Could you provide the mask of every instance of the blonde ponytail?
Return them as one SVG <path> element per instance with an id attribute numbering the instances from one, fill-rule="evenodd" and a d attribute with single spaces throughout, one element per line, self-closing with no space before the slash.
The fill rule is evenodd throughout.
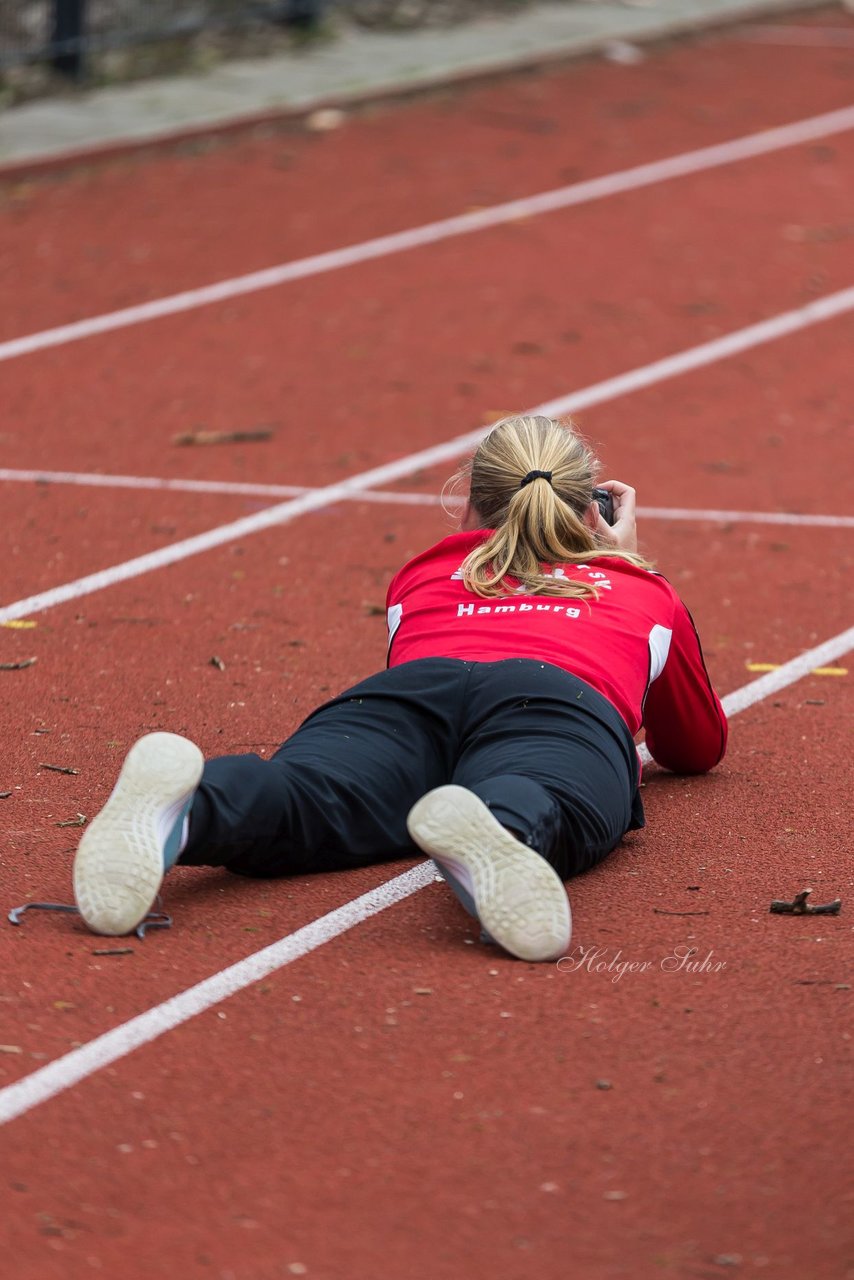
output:
<path id="1" fill-rule="evenodd" d="M 464 583 L 474 593 L 485 598 L 502 596 L 520 588 L 527 594 L 597 598 L 595 585 L 556 575 L 555 568 L 565 564 L 584 563 L 594 557 L 613 555 L 648 568 L 641 556 L 605 545 L 583 519 L 592 498 L 597 462 L 588 447 L 571 429 L 545 416 L 519 416 L 499 421 L 480 444 L 470 464 L 470 501 L 484 527 L 492 530 L 490 536 L 467 556 L 461 567 Z"/>

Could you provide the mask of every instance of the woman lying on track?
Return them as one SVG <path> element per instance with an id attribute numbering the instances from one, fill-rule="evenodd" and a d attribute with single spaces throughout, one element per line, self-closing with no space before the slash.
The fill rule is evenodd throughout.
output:
<path id="1" fill-rule="evenodd" d="M 204 760 L 194 743 L 171 733 L 151 733 L 133 745 L 109 800 L 82 838 L 73 869 L 76 901 L 87 926 L 99 934 L 123 934 L 133 930 L 151 909 L 166 871 L 174 865 L 217 866 L 254 878 L 343 869 L 426 852 L 489 937 L 512 955 L 533 961 L 559 958 L 570 945 L 571 916 L 564 881 L 594 865 L 644 822 L 634 735 L 644 724 L 648 749 L 661 765 L 686 774 L 707 771 L 723 757 L 727 733 L 726 718 L 707 674 L 693 621 L 671 585 L 636 553 L 634 490 L 614 480 L 603 484 L 613 500 L 613 525 L 605 522 L 593 494 L 595 460 L 574 431 L 542 416 L 499 421 L 475 451 L 462 528 L 410 561 L 394 578 L 388 590 L 389 666 L 317 709 L 268 761 L 254 754 Z"/>

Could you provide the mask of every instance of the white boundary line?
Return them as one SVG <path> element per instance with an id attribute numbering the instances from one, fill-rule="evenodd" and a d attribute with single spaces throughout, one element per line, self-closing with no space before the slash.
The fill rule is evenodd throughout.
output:
<path id="1" fill-rule="evenodd" d="M 5 1123 L 207 1009 L 320 946 L 415 892 L 430 882 L 436 874 L 431 863 L 421 863 L 400 875 L 186 990 L 120 1025 L 0 1091 L 0 1124 Z"/>
<path id="2" fill-rule="evenodd" d="M 854 129 L 854 105 L 834 111 L 564 187 L 533 195 L 308 257 L 14 339 L 0 344 L 0 362 L 86 338 L 188 311 L 283 284 L 480 231 L 518 220 L 575 206 L 752 158 Z"/>
<path id="3" fill-rule="evenodd" d="M 415 893 L 435 879 L 433 864 L 421 863 L 319 919 L 148 1010 L 0 1090 L 0 1126 L 53 1097 L 261 979 L 304 956 L 372 916 Z M 829 664 L 854 648 L 854 626 L 725 697 L 722 704 L 729 717 L 801 679 L 816 667 Z"/>
<path id="4" fill-rule="evenodd" d="M 172 564 L 262 530 L 283 525 L 308 511 L 315 511 L 436 464 L 457 458 L 475 446 L 488 428 L 482 426 L 458 437 L 289 500 L 149 553 L 0 608 L 0 623 L 16 620 Z M 574 413 L 699 368 L 854 310 L 854 286 L 795 309 L 537 406 L 531 411 L 556 416 Z"/>
<path id="5" fill-rule="evenodd" d="M 234 496 L 287 497 L 316 492 L 316 488 L 273 484 L 134 476 L 111 474 L 0 468 L 0 482 L 70 485 L 74 486 L 151 491 L 185 492 Z M 752 522 L 765 524 L 835 528 L 854 528 L 854 516 L 708 509 L 646 507 L 640 506 L 637 514 L 643 518 L 671 521 L 726 523 Z M 348 500 L 394 505 L 441 506 L 443 501 L 441 496 L 433 493 L 386 490 L 366 490 L 349 495 Z M 450 496 L 443 500 L 449 505 L 461 504 L 463 500 Z"/>
<path id="6" fill-rule="evenodd" d="M 812 514 L 706 509 L 638 507 L 638 516 L 648 519 L 671 521 L 691 521 L 717 523 L 756 523 L 760 524 L 833 528 L 854 528 L 854 517 L 842 515 Z"/>
<path id="7" fill-rule="evenodd" d="M 778 668 L 761 676 L 722 698 L 722 705 L 728 719 L 805 677 L 818 667 L 829 665 L 854 648 L 854 625 L 844 631 L 783 664 Z M 644 744 L 638 749 L 643 763 L 648 764 L 652 762 L 652 757 Z"/>
<path id="8" fill-rule="evenodd" d="M 830 665 L 854 647 L 854 625 L 835 636 L 792 659 L 775 670 L 765 674 L 723 698 L 722 704 L 727 716 L 731 717 L 805 677 L 816 668 Z"/>

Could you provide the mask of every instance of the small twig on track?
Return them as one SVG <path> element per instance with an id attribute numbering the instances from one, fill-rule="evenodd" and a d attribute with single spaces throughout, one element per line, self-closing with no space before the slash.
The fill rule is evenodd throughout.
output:
<path id="1" fill-rule="evenodd" d="M 813 890 L 805 889 L 798 893 L 793 900 L 772 900 L 769 909 L 770 913 L 801 915 L 811 915 L 826 914 L 839 915 L 842 903 L 842 899 L 836 899 L 831 902 L 819 905 L 808 904 L 807 899 Z"/>
<path id="2" fill-rule="evenodd" d="M 75 768 L 62 766 L 58 766 L 46 763 L 40 763 L 37 768 L 68 775 L 79 775 L 79 770 Z"/>
<path id="3" fill-rule="evenodd" d="M 658 908 L 653 908 L 654 913 L 671 916 L 705 916 L 710 914 L 709 910 L 691 911 L 674 911 Z"/>
<path id="4" fill-rule="evenodd" d="M 37 660 L 35 656 L 21 661 L 6 663 L 0 663 L 0 670 L 5 670 L 9 671 L 25 669 L 35 664 Z"/>
<path id="5" fill-rule="evenodd" d="M 78 813 L 74 819 L 65 820 L 57 822 L 54 825 L 61 828 L 68 827 L 81 827 L 85 826 L 88 820 L 85 814 Z"/>

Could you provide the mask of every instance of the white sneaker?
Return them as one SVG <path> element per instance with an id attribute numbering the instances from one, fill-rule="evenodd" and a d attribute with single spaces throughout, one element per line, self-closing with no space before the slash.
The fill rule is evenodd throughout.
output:
<path id="1" fill-rule="evenodd" d="M 407 818 L 408 831 L 417 845 L 430 855 L 463 904 L 475 914 L 490 937 L 513 956 L 530 961 L 556 960 L 567 952 L 571 935 L 571 913 L 566 889 L 557 874 L 541 854 L 520 842 L 498 822 L 484 802 L 466 788 L 447 784 L 428 793 L 414 805 Z"/>
<path id="2" fill-rule="evenodd" d="M 204 759 L 198 746 L 177 734 L 159 732 L 146 735 L 130 749 L 110 798 L 83 835 L 74 861 L 73 878 L 75 899 L 83 920 L 93 932 L 106 935 L 123 935 L 133 931 L 152 909 L 165 873 L 178 857 L 184 820 L 202 773 Z"/>

